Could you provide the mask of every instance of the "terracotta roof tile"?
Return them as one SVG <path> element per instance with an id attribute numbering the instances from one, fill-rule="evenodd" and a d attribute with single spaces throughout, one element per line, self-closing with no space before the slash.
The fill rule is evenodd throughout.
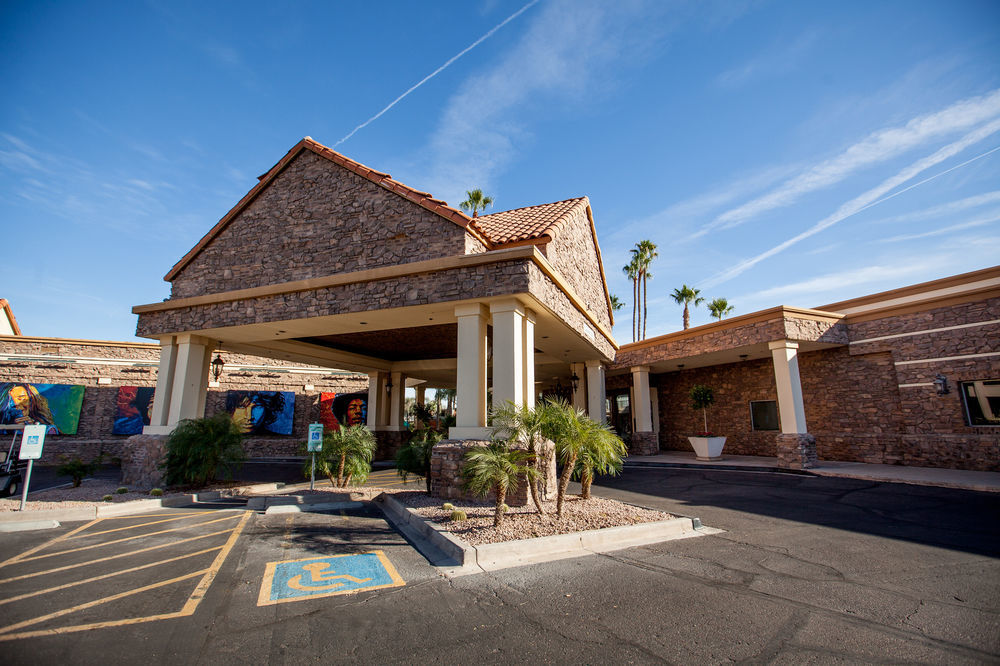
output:
<path id="1" fill-rule="evenodd" d="M 475 227 L 496 246 L 523 241 L 538 240 L 547 236 L 550 240 L 557 235 L 561 227 L 578 207 L 586 208 L 589 204 L 586 196 L 557 202 L 515 209 L 482 216 L 473 219 L 470 225 Z"/>

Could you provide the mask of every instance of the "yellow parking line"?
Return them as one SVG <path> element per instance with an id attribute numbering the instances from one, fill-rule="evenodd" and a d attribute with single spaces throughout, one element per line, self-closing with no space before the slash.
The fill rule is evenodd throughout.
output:
<path id="1" fill-rule="evenodd" d="M 69 614 L 121 599 L 130 596 L 192 578 L 203 574 L 209 570 L 205 569 L 180 576 L 170 579 L 99 599 L 55 612 L 36 618 L 9 625 L 0 629 L 0 640 L 8 640 L 21 637 L 16 634 L 9 634 L 14 630 L 40 623 Z M 113 621 L 107 625 L 113 626 Z"/>
<path id="2" fill-rule="evenodd" d="M 105 534 L 113 532 L 123 531 L 151 525 L 180 520 L 193 515 L 203 515 L 199 512 L 195 512 L 188 514 L 173 514 L 178 517 L 169 518 L 123 527 L 106 530 L 98 532 L 92 532 L 74 535 L 71 539 L 76 539 Z"/>
<path id="3" fill-rule="evenodd" d="M 125 574 L 200 555 L 217 550 L 224 546 L 216 546 L 210 548 L 134 567 L 68 583 L 59 586 L 38 590 L 13 597 L 5 599 L 0 599 L 0 605 L 1 605 L 44 594 L 61 590 L 80 585 L 113 577 L 118 575 Z"/>
<path id="4" fill-rule="evenodd" d="M 43 549 L 51 545 L 64 540 L 81 531 L 101 521 L 101 519 L 95 519 L 62 535 L 30 549 L 1 563 L 0 567 L 20 561 L 24 561 L 25 556 Z"/>
<path id="5" fill-rule="evenodd" d="M 197 515 L 205 512 L 203 511 L 192 511 L 185 513 L 164 513 L 142 514 L 127 514 L 115 516 L 111 516 L 103 517 L 102 519 L 107 521 L 112 520 L 118 520 L 140 518 L 167 517 L 169 516 L 192 515 Z"/>
<path id="6" fill-rule="evenodd" d="M 177 528 L 173 528 L 145 534 L 137 535 L 77 548 L 50 553 L 20 560 L 22 562 L 34 561 L 38 560 L 70 553 L 83 551 L 157 535 L 178 531 L 184 529 L 188 529 L 234 519 L 239 517 L 239 514 L 213 520 Z"/>
<path id="7" fill-rule="evenodd" d="M 193 614 L 216 576 L 223 563 L 235 544 L 247 521 L 254 512 L 245 511 L 242 519 L 208 570 L 205 576 L 195 589 L 180 612 L 185 615 Z"/>
<path id="8" fill-rule="evenodd" d="M 149 547 L 105 557 L 37 572 L 12 577 L 4 579 L 0 579 L 1 584 L 34 577 L 56 573 L 111 560 L 128 557 L 153 550 L 160 550 L 166 547 L 162 545 L 156 545 Z M 171 547 L 188 542 L 228 533 L 232 531 L 233 528 L 171 542 L 167 547 Z"/>

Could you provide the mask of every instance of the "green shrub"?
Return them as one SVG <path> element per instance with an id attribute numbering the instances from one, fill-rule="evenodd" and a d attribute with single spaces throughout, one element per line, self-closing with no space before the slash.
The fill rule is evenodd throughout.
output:
<path id="1" fill-rule="evenodd" d="M 233 473 L 245 459 L 242 443 L 243 435 L 239 427 L 227 413 L 220 413 L 211 417 L 182 420 L 168 437 L 166 459 L 163 465 L 166 471 L 166 482 L 171 485 L 180 484 L 203 486 L 213 480 L 220 474 L 227 479 L 231 479 Z"/>
<path id="2" fill-rule="evenodd" d="M 163 490 L 159 488 L 154 488 L 149 491 L 149 495 L 155 497 L 159 497 L 163 495 Z"/>
<path id="3" fill-rule="evenodd" d="M 97 468 L 97 462 L 83 463 L 79 457 L 75 457 L 67 460 L 57 467 L 56 473 L 61 476 L 70 476 L 72 479 L 73 487 L 79 487 L 84 477 L 93 474 Z"/>
<path id="4" fill-rule="evenodd" d="M 113 496 L 109 494 L 102 497 L 102 501 L 107 502 L 112 502 L 113 500 Z"/>
<path id="5" fill-rule="evenodd" d="M 129 492 L 128 488 L 126 487 L 118 487 L 116 491 L 117 494 L 125 494 Z"/>
<path id="6" fill-rule="evenodd" d="M 377 444 L 373 433 L 364 426 L 341 427 L 337 430 L 324 432 L 322 449 L 315 456 L 317 472 L 328 477 L 334 487 L 345 487 L 352 483 L 360 485 L 366 482 L 371 469 L 371 464 Z M 306 477 L 310 477 L 311 459 L 306 459 L 303 470 Z"/>
<path id="7" fill-rule="evenodd" d="M 458 522 L 467 520 L 467 515 L 465 511 L 461 510 L 453 510 L 450 519 Z"/>
<path id="8" fill-rule="evenodd" d="M 397 472 L 405 483 L 409 474 L 417 474 L 424 477 L 427 492 L 430 493 L 430 463 L 433 447 L 443 439 L 443 435 L 436 431 L 425 428 L 421 428 L 413 432 L 408 443 L 399 449 L 395 458 Z"/>

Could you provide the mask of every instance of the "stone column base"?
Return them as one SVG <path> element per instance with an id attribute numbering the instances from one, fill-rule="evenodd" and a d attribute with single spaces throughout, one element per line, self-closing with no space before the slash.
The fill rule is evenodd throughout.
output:
<path id="1" fill-rule="evenodd" d="M 631 436 L 631 441 L 629 447 L 629 455 L 637 455 L 642 456 L 655 455 L 659 453 L 659 448 L 658 433 L 654 432 L 633 432 Z"/>
<path id="2" fill-rule="evenodd" d="M 377 444 L 377 448 L 374 457 L 375 460 L 385 461 L 386 460 L 395 460 L 396 454 L 401 447 L 409 441 L 410 432 L 406 430 L 376 430 L 374 433 Z"/>
<path id="3" fill-rule="evenodd" d="M 142 434 L 132 436 L 125 440 L 122 450 L 122 477 L 121 484 L 132 489 L 150 489 L 156 487 L 162 487 L 166 472 L 160 468 L 160 464 L 165 460 L 167 436 Z"/>
<path id="4" fill-rule="evenodd" d="M 792 469 L 807 469 L 817 465 L 817 453 L 815 437 L 807 433 L 783 433 L 776 436 L 777 464 L 779 468 Z"/>
<path id="5" fill-rule="evenodd" d="M 486 440 L 444 440 L 433 447 L 430 472 L 432 496 L 447 499 L 463 499 L 488 500 L 494 497 L 492 493 L 485 498 L 468 493 L 462 485 L 463 456 L 468 449 L 489 444 Z M 542 498 L 546 500 L 555 499 L 558 482 L 553 443 L 548 441 L 543 445 L 544 471 L 541 486 Z M 526 483 L 522 480 L 515 492 L 508 492 L 505 503 L 509 506 L 525 506 L 530 503 L 530 493 Z"/>

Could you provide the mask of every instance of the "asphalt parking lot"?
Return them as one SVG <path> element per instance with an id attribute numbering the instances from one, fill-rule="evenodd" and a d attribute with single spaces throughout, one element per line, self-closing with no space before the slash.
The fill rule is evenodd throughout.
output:
<path id="1" fill-rule="evenodd" d="M 992 494 L 836 479 L 692 470 L 628 470 L 620 479 L 605 480 L 597 492 L 691 516 L 727 531 L 721 534 L 447 580 L 386 523 L 376 507 L 320 513 L 254 514 L 229 505 L 179 508 L 39 532 L 12 534 L 1 543 L 0 645 L 9 663 L 456 663 L 487 662 L 612 663 L 821 662 L 996 663 L 1000 649 L 1000 539 L 995 528 L 1000 498 Z"/>

